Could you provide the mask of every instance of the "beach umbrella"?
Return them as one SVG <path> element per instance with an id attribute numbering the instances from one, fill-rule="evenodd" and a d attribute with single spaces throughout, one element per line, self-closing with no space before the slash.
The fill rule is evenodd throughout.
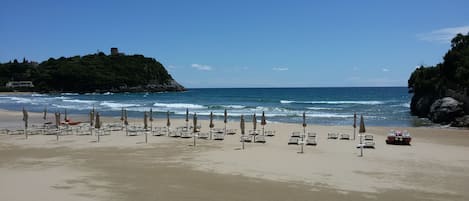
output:
<path id="1" fill-rule="evenodd" d="M 266 124 L 267 124 L 265 114 L 263 110 L 261 120 L 261 125 L 263 126 L 262 130 L 263 129 L 262 135 L 264 135 L 264 128 Z"/>
<path id="2" fill-rule="evenodd" d="M 148 114 L 145 110 L 144 115 L 144 129 L 147 130 L 148 128 Z"/>
<path id="3" fill-rule="evenodd" d="M 64 121 L 67 122 L 68 121 L 67 114 L 67 109 L 65 109 L 64 114 Z"/>
<path id="4" fill-rule="evenodd" d="M 226 130 L 227 118 L 227 110 L 225 107 L 224 112 L 224 119 L 225 129 L 224 127 L 225 131 L 225 135 L 226 134 Z"/>
<path id="5" fill-rule="evenodd" d="M 94 112 L 92 109 L 89 114 L 90 120 L 90 127 L 93 127 L 94 123 Z"/>
<path id="6" fill-rule="evenodd" d="M 357 138 L 355 137 L 356 135 L 356 123 L 357 117 L 355 112 L 354 114 L 354 119 L 353 123 L 354 133 L 354 140 Z"/>
<path id="7" fill-rule="evenodd" d="M 57 129 L 56 136 L 57 142 L 59 139 L 59 132 L 60 132 L 59 130 L 60 126 L 59 128 L 60 124 L 60 118 L 61 120 L 60 114 L 61 113 L 57 112 L 55 114 L 55 118 Z"/>
<path id="8" fill-rule="evenodd" d="M 28 137 L 27 133 L 28 123 L 28 117 L 29 119 L 28 113 L 24 107 L 23 108 L 22 110 L 23 114 L 23 119 L 25 127 L 25 131 L 24 129 L 25 135 L 26 140 Z"/>
<path id="9" fill-rule="evenodd" d="M 245 122 L 244 117 L 245 116 L 241 115 L 240 123 L 240 127 L 242 136 L 242 141 L 241 139 L 242 143 L 242 149 L 244 149 L 244 143 L 245 137 L 244 139 L 245 129 Z"/>
<path id="10" fill-rule="evenodd" d="M 47 107 L 44 107 L 43 115 L 43 119 L 46 120 L 47 116 Z"/>
<path id="11" fill-rule="evenodd" d="M 124 113 L 124 123 L 126 130 L 126 135 L 128 135 L 128 129 L 127 131 L 128 122 L 128 118 L 127 111 L 125 108 Z"/>
<path id="12" fill-rule="evenodd" d="M 148 140 L 147 139 L 147 134 L 146 130 L 148 129 L 148 125 L 147 121 L 148 117 L 148 114 L 145 110 L 144 115 L 144 122 L 145 136 L 145 142 L 146 144 Z"/>
<path id="13" fill-rule="evenodd" d="M 152 130 L 153 126 L 152 127 L 153 119 L 153 112 L 151 107 L 150 109 L 149 117 L 150 125 L 150 130 Z"/>
<path id="14" fill-rule="evenodd" d="M 101 126 L 100 116 L 99 112 L 96 113 L 95 128 L 99 130 L 97 131 L 96 133 L 98 138 L 97 142 L 101 141 L 100 140 L 99 128 L 100 130 Z"/>
<path id="15" fill-rule="evenodd" d="M 197 138 L 196 133 L 198 132 L 197 129 L 197 115 L 195 112 L 193 116 L 193 121 L 194 127 L 193 131 L 194 135 L 193 133 L 194 143 L 194 148 L 196 145 L 196 136 Z"/>
<path id="16" fill-rule="evenodd" d="M 257 125 L 257 121 L 256 114 L 254 113 L 252 121 L 254 122 L 252 122 L 253 124 L 253 129 L 255 133 L 256 131 Z"/>
<path id="17" fill-rule="evenodd" d="M 306 116 L 304 111 L 303 114 L 303 124 L 302 125 L 304 129 L 304 135 L 306 133 L 305 130 L 307 125 L 306 122 Z"/>
<path id="18" fill-rule="evenodd" d="M 365 133 L 366 131 L 364 122 L 363 115 L 361 115 L 360 120 L 360 124 L 359 133 Z M 363 156 L 363 136 L 364 135 L 360 134 L 360 145 L 361 155 L 359 156 Z"/>
<path id="19" fill-rule="evenodd" d="M 185 121 L 186 123 L 186 129 L 188 130 L 189 115 L 189 111 L 187 107 L 186 109 Z"/>
<path id="20" fill-rule="evenodd" d="M 123 125 L 124 119 L 124 109 L 122 106 L 121 111 L 121 118 L 120 119 Z"/>
<path id="21" fill-rule="evenodd" d="M 168 130 L 168 135 L 169 137 L 170 125 L 171 127 L 170 117 L 170 113 L 171 112 L 167 111 L 167 121 L 166 125 Z"/>
<path id="22" fill-rule="evenodd" d="M 210 139 L 212 139 L 212 130 L 214 126 L 213 119 L 213 112 L 211 112 L 210 115 L 210 122 L 209 126 L 210 130 Z"/>

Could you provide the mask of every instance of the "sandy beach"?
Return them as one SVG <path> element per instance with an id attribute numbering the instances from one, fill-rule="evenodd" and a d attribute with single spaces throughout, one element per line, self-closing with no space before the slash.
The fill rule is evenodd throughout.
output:
<path id="1" fill-rule="evenodd" d="M 101 136 L 99 144 L 94 135 L 64 135 L 57 141 L 55 136 L 45 135 L 31 135 L 26 140 L 24 135 L 12 135 L 0 134 L 0 200 L 18 201 L 23 200 L 226 200 L 416 200 L 469 200 L 467 189 L 469 185 L 469 131 L 463 129 L 419 127 L 411 128 L 368 127 L 366 134 L 374 135 L 375 149 L 365 149 L 364 157 L 360 157 L 360 150 L 356 148 L 359 140 L 344 140 L 326 139 L 329 132 L 353 134 L 353 127 L 308 125 L 306 131 L 318 133 L 317 146 L 304 146 L 304 154 L 299 154 L 300 145 L 287 145 L 289 135 L 294 131 L 303 131 L 301 124 L 268 123 L 265 129 L 276 131 L 275 137 L 266 137 L 266 143 L 245 143 L 245 149 L 241 150 L 239 121 L 229 121 L 227 127 L 238 131 L 235 135 L 226 135 L 223 141 L 206 140 L 198 139 L 194 148 L 192 138 L 184 139 L 149 135 L 147 145 L 144 135 L 126 136 L 124 131 L 113 131 L 111 135 Z M 390 129 L 407 129 L 414 137 L 411 146 L 385 145 L 385 136 Z M 0 128 L 22 128 L 22 112 L 0 110 Z M 42 113 L 29 113 L 31 124 L 42 124 Z M 119 117 L 104 117 L 104 124 L 120 123 Z M 172 119 L 172 128 L 185 125 L 184 119 Z M 208 132 L 208 121 L 200 120 L 201 132 Z M 153 126 L 164 126 L 166 119 L 155 119 Z M 224 128 L 223 121 L 215 121 L 215 128 Z M 86 121 L 86 117 L 71 115 L 74 120 Z M 131 119 L 131 125 L 144 123 L 139 119 Z M 246 122 L 246 131 L 252 128 L 251 122 Z"/>

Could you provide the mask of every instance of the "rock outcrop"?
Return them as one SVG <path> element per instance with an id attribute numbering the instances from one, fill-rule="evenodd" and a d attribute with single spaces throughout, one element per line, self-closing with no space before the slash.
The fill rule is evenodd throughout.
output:
<path id="1" fill-rule="evenodd" d="M 429 115 L 429 119 L 436 123 L 442 123 L 447 124 L 453 122 L 458 117 L 460 117 L 464 115 L 463 107 L 463 103 L 460 102 L 450 97 L 445 97 L 435 101 L 430 107 Z"/>

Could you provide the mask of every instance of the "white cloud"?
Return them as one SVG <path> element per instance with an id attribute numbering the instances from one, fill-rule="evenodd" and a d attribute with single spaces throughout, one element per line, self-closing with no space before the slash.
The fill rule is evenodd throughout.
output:
<path id="1" fill-rule="evenodd" d="M 190 66 L 198 70 L 205 71 L 211 71 L 213 68 L 212 67 L 208 65 L 197 64 L 193 64 Z"/>
<path id="2" fill-rule="evenodd" d="M 283 67 L 275 67 L 273 68 L 272 69 L 272 70 L 277 71 L 286 71 L 290 69 Z"/>
<path id="3" fill-rule="evenodd" d="M 386 68 L 382 68 L 382 71 L 385 72 L 389 72 L 390 70 Z"/>
<path id="4" fill-rule="evenodd" d="M 433 42 L 448 43 L 452 40 L 451 39 L 459 33 L 466 34 L 469 32 L 469 26 L 461 26 L 457 27 L 454 27 L 444 28 L 436 30 L 426 33 L 417 34 L 417 36 L 420 40 Z"/>

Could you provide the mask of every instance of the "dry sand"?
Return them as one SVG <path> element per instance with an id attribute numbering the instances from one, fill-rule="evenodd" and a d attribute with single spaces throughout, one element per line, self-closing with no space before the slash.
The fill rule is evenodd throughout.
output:
<path id="1" fill-rule="evenodd" d="M 353 127 L 308 125 L 307 130 L 318 134 L 318 146 L 305 146 L 303 155 L 296 152 L 301 151 L 299 145 L 287 145 L 288 137 L 292 131 L 302 131 L 302 126 L 295 124 L 272 123 L 266 126 L 266 130 L 276 130 L 276 136 L 266 138 L 266 144 L 246 143 L 245 150 L 240 150 L 239 134 L 226 136 L 224 141 L 197 140 L 197 147 L 192 147 L 193 139 L 177 139 L 164 136 L 149 136 L 149 144 L 144 144 L 144 136 L 125 136 L 124 132 L 114 132 L 109 136 L 103 136 L 98 144 L 95 136 L 65 135 L 57 141 L 55 136 L 33 135 L 26 140 L 22 135 L 0 135 L 0 200 L 223 200 L 400 200 L 469 200 L 469 130 L 438 128 L 398 128 L 409 130 L 413 137 L 412 146 L 401 146 L 385 145 L 384 140 L 389 128 L 377 127 L 367 127 L 367 134 L 374 134 L 377 149 L 366 149 L 363 157 L 359 157 L 359 149 L 354 148 L 359 140 L 327 140 L 327 133 L 334 132 L 353 134 Z M 20 112 L 0 111 L 0 128 L 19 128 L 23 125 Z M 33 123 L 42 123 L 41 114 L 33 114 L 29 116 Z M 185 125 L 184 119 L 173 119 L 173 127 Z M 201 131 L 208 132 L 208 121 L 200 121 L 203 127 Z M 164 119 L 157 119 L 153 125 L 161 126 L 166 123 Z M 119 122 L 118 118 L 105 118 L 104 123 Z M 239 128 L 239 122 L 229 122 L 228 128 Z M 215 127 L 222 128 L 223 122 L 215 121 Z M 73 120 L 86 120 L 86 117 L 77 117 Z M 246 127 L 250 130 L 251 124 L 247 122 Z"/>

